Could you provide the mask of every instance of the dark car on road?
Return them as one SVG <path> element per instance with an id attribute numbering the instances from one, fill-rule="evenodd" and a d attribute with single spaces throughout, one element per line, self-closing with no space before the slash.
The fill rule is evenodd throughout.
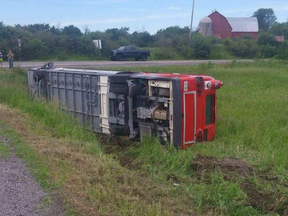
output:
<path id="1" fill-rule="evenodd" d="M 116 50 L 111 50 L 110 53 L 110 59 L 113 61 L 120 61 L 126 58 L 133 58 L 137 61 L 141 60 L 145 62 L 150 55 L 150 51 L 146 50 L 141 50 L 139 49 L 135 46 L 123 46 Z"/>

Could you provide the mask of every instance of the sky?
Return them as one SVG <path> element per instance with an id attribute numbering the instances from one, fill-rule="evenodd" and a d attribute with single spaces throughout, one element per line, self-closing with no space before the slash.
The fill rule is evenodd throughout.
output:
<path id="1" fill-rule="evenodd" d="M 157 32 L 157 30 L 176 25 L 181 27 L 190 26 L 192 5 L 192 0 L 4 0 L 0 0 L 0 21 L 7 25 L 44 23 L 57 26 L 62 28 L 68 25 L 73 25 L 79 27 L 83 32 L 86 27 L 93 31 L 99 30 L 102 31 L 111 28 L 120 28 L 125 26 L 130 27 L 130 32 L 139 31 L 147 31 L 153 34 Z M 275 12 L 279 22 L 286 22 L 288 18 L 288 0 L 283 0 L 195 0 L 195 7 L 193 27 L 195 29 L 202 17 L 207 16 L 213 11 L 216 10 L 224 15 L 228 17 L 243 17 L 252 16 L 255 11 L 260 8 L 273 8 Z"/>

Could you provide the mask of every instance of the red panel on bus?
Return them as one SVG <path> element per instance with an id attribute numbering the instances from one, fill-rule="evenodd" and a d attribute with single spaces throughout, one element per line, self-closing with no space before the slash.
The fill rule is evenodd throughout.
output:
<path id="1" fill-rule="evenodd" d="M 195 101 L 196 92 L 187 92 L 185 93 L 184 94 L 184 104 L 185 102 L 184 111 L 184 130 L 185 136 L 184 140 L 185 140 L 184 144 L 191 144 L 195 142 L 195 132 L 196 134 L 195 127 L 196 121 L 195 117 L 196 105 L 196 99 Z"/>

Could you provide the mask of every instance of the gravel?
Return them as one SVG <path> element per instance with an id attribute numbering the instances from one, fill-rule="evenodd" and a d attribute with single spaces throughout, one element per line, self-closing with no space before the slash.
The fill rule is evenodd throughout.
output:
<path id="1" fill-rule="evenodd" d="M 56 203 L 52 202 L 51 204 L 44 203 L 46 202 L 41 200 L 50 195 L 43 191 L 38 183 L 34 179 L 25 163 L 13 153 L 13 148 L 9 144 L 9 139 L 5 137 L 0 137 L 0 139 L 4 145 L 8 146 L 10 150 L 8 158 L 0 158 L 0 216 L 46 216 L 50 215 L 52 216 L 65 215 L 65 209 L 62 203 Z"/>

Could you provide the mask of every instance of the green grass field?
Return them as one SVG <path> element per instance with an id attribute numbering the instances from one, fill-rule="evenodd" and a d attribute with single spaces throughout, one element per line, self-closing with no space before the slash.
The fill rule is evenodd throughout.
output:
<path id="1" fill-rule="evenodd" d="M 161 146 L 155 138 L 141 143 L 132 143 L 122 140 L 107 139 L 82 129 L 68 116 L 62 113 L 52 104 L 47 104 L 43 102 L 31 101 L 26 92 L 25 74 L 20 70 L 11 71 L 5 70 L 0 72 L 0 103 L 19 110 L 30 118 L 28 119 L 39 127 L 30 129 L 37 134 L 67 141 L 67 145 L 78 149 L 80 154 L 91 156 L 91 163 L 97 168 L 102 170 L 97 177 L 78 173 L 85 178 L 99 179 L 85 188 L 88 192 L 83 194 L 89 198 L 90 205 L 102 215 L 189 215 L 193 214 L 200 215 L 288 215 L 288 93 L 288 64 L 281 62 L 268 62 L 260 61 L 253 63 L 235 63 L 220 65 L 203 65 L 193 66 L 118 68 L 113 69 L 137 71 L 190 73 L 195 74 L 207 74 L 224 82 L 224 87 L 218 91 L 217 130 L 216 138 L 211 143 L 201 143 L 187 150 L 181 151 L 169 146 Z M 65 169 L 69 175 L 74 175 L 68 170 L 73 166 L 72 157 L 63 157 Z M 60 172 L 56 172 L 50 181 L 62 179 Z M 47 158 L 48 168 L 53 162 L 48 153 Z M 123 190 L 122 185 L 131 186 L 131 191 Z M 98 181 L 107 181 L 100 190 Z M 65 186 L 70 182 L 61 181 L 60 188 Z M 111 169 L 115 169 L 118 173 L 110 173 Z M 110 178 L 123 179 L 116 182 Z M 121 146 L 116 145 L 120 142 Z"/>

